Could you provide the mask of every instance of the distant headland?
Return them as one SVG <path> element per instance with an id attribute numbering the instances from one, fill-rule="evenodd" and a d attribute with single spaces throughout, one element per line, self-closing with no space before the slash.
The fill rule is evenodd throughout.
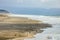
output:
<path id="1" fill-rule="evenodd" d="M 0 9 L 0 13 L 10 13 L 6 10 Z"/>

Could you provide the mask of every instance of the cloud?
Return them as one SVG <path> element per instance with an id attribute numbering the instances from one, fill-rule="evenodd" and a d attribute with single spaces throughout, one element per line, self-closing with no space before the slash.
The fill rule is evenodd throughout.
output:
<path id="1" fill-rule="evenodd" d="M 48 0 L 39 0 L 43 3 L 48 2 Z"/>
<path id="2" fill-rule="evenodd" d="M 35 8 L 33 7 L 38 8 L 60 8 L 60 0 L 0 0 L 0 6 L 7 6 L 11 7 L 9 6 L 16 7 L 32 7 Z"/>

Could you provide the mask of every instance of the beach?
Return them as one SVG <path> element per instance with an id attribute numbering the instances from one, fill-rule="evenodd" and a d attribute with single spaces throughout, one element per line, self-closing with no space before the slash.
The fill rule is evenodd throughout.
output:
<path id="1" fill-rule="evenodd" d="M 32 16 L 30 15 L 31 16 L 27 15 L 24 16 L 23 14 L 23 17 L 32 18 L 30 19 L 42 21 L 45 23 L 48 23 L 52 25 L 52 27 L 50 28 L 45 28 L 40 30 L 45 30 L 41 33 L 36 33 L 38 34 L 34 35 L 36 37 L 32 38 L 27 38 L 23 40 L 60 40 L 60 30 L 59 32 L 60 28 L 60 17 L 58 16 L 47 16 L 39 15 L 41 16 L 33 15 Z M 19 17 L 19 16 L 18 15 L 18 17 Z"/>
<path id="2" fill-rule="evenodd" d="M 38 22 L 38 20 L 34 20 L 30 18 L 26 17 L 23 17 L 19 16 L 21 17 L 11 16 L 11 14 L 9 15 L 10 14 L 5 15 L 7 14 L 0 14 L 0 39 L 2 40 L 6 39 L 5 40 L 9 39 L 8 40 L 12 39 L 12 40 L 16 38 L 21 38 L 22 36 L 23 40 L 26 36 L 26 38 L 30 38 L 37 34 L 38 33 L 40 33 L 44 31 L 45 30 L 39 30 L 45 28 L 52 27 L 52 25 L 47 23 L 43 23 L 43 22 L 39 20 Z M 23 36 L 23 34 L 24 34 L 24 35 Z"/>
<path id="3" fill-rule="evenodd" d="M 34 18 L 36 20 L 41 20 L 45 23 L 48 23 L 52 25 L 52 28 L 46 28 L 41 30 L 45 30 L 41 33 L 38 33 L 34 36 L 36 37 L 31 39 L 31 38 L 25 40 L 60 40 L 60 30 L 59 32 L 60 28 L 60 17 L 58 16 L 37 16 Z M 33 19 L 33 18 L 31 16 L 31 19 Z"/>

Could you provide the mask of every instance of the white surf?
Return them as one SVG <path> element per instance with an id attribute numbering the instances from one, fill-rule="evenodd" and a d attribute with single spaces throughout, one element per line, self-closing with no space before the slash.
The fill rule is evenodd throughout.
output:
<path id="1" fill-rule="evenodd" d="M 54 27 L 50 28 L 46 28 L 44 32 L 40 33 L 39 32 L 36 36 L 35 34 L 35 38 L 29 39 L 24 39 L 27 40 L 60 40 L 60 30 L 59 32 L 60 28 L 60 16 L 47 16 L 35 15 L 17 15 L 13 14 L 9 16 L 18 17 L 25 17 L 35 20 L 43 21 L 45 23 L 53 24 L 51 25 Z"/>

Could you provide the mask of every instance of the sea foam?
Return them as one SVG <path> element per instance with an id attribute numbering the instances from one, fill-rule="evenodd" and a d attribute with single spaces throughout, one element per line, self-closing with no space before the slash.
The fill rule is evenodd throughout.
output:
<path id="1" fill-rule="evenodd" d="M 12 14 L 8 16 L 19 17 L 26 17 L 30 19 L 42 21 L 45 23 L 53 24 L 51 25 L 54 27 L 50 28 L 47 28 L 44 32 L 40 33 L 39 32 L 36 36 L 35 34 L 35 38 L 29 39 L 24 39 L 27 40 L 60 40 L 60 30 L 59 32 L 60 28 L 60 16 L 50 16 L 38 15 L 22 15 Z"/>
<path id="2" fill-rule="evenodd" d="M 60 24 L 60 17 L 53 16 L 49 16 L 37 15 L 24 15 L 18 14 L 20 15 L 16 14 L 12 14 L 8 16 L 17 17 L 25 17 L 35 20 L 40 20 L 44 22 L 45 23 L 56 24 Z"/>

